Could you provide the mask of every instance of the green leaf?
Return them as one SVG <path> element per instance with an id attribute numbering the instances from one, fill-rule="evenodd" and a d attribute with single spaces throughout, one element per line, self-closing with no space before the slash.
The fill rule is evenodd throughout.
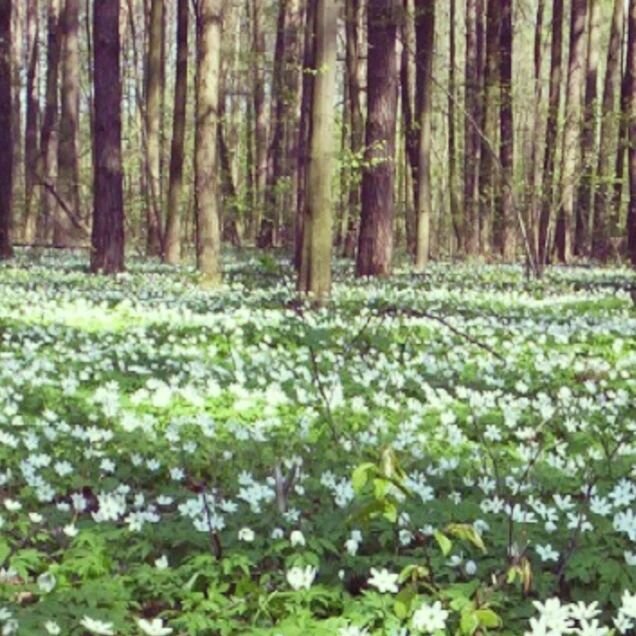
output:
<path id="1" fill-rule="evenodd" d="M 369 461 L 365 463 L 361 464 L 354 469 L 352 476 L 352 485 L 355 492 L 359 494 L 364 488 L 368 480 L 368 475 L 371 470 L 375 469 L 375 465 Z"/>
<path id="2" fill-rule="evenodd" d="M 487 628 L 497 628 L 502 626 L 502 620 L 493 610 L 489 609 L 480 609 L 475 612 L 475 616 L 479 619 L 479 624 Z"/>
<path id="3" fill-rule="evenodd" d="M 444 556 L 448 556 L 452 549 L 452 541 L 444 534 L 440 531 L 435 531 L 434 536 Z"/>

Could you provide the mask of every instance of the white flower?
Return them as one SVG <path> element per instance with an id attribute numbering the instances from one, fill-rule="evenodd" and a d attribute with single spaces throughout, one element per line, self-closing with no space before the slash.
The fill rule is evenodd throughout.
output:
<path id="1" fill-rule="evenodd" d="M 561 601 L 557 598 L 551 598 L 542 603 L 534 600 L 533 604 L 541 615 L 541 619 L 545 622 L 545 625 L 558 634 L 570 631 L 572 622 L 570 616 L 570 610 L 568 605 L 561 605 Z"/>
<path id="2" fill-rule="evenodd" d="M 47 633 L 53 636 L 57 636 L 57 635 L 61 634 L 61 629 L 57 623 L 53 621 L 47 621 L 44 625 L 44 627 Z"/>
<path id="3" fill-rule="evenodd" d="M 41 523 L 43 520 L 43 516 L 38 513 L 33 512 L 29 513 L 29 519 L 34 523 Z"/>
<path id="4" fill-rule="evenodd" d="M 17 501 L 8 498 L 4 500 L 4 504 L 5 508 L 9 511 L 17 511 L 21 509 L 22 507 L 21 503 Z"/>
<path id="5" fill-rule="evenodd" d="M 552 548 L 551 544 L 547 544 L 545 546 L 537 545 L 534 547 L 542 562 L 551 561 L 557 562 L 559 556 L 559 552 Z"/>
<path id="6" fill-rule="evenodd" d="M 425 603 L 413 614 L 412 621 L 412 626 L 414 630 L 431 634 L 439 630 L 444 630 L 446 625 L 446 621 L 449 615 L 448 611 L 443 609 L 440 601 L 436 601 L 432 606 Z"/>
<path id="7" fill-rule="evenodd" d="M 636 619 L 636 594 L 633 594 L 626 590 L 622 594 L 622 605 L 620 609 L 621 613 L 622 613 L 629 618 Z"/>
<path id="8" fill-rule="evenodd" d="M 303 534 L 300 530 L 293 530 L 290 535 L 290 542 L 292 547 L 299 546 L 304 547 L 306 544 L 305 538 Z"/>
<path id="9" fill-rule="evenodd" d="M 477 570 L 477 566 L 475 562 L 476 561 L 470 560 L 465 563 L 464 568 L 465 571 L 468 576 L 472 576 L 476 574 Z"/>
<path id="10" fill-rule="evenodd" d="M 247 543 L 253 542 L 255 538 L 255 534 L 253 530 L 247 527 L 244 527 L 239 530 L 238 534 L 238 538 L 240 541 L 249 542 Z"/>
<path id="11" fill-rule="evenodd" d="M 636 566 L 636 553 L 629 551 L 625 551 L 624 554 L 625 561 L 627 565 L 632 566 Z"/>
<path id="12" fill-rule="evenodd" d="M 368 636 L 369 632 L 364 628 L 353 625 L 349 626 L 340 628 L 338 632 L 338 636 Z"/>
<path id="13" fill-rule="evenodd" d="M 347 553 L 351 556 L 355 556 L 357 553 L 359 547 L 359 543 L 355 540 L 352 537 L 345 542 L 345 546 Z"/>
<path id="14" fill-rule="evenodd" d="M 379 571 L 375 568 L 371 568 L 371 576 L 368 581 L 368 584 L 377 588 L 380 593 L 384 593 L 388 592 L 393 593 L 398 593 L 398 588 L 397 583 L 399 576 L 398 574 L 390 573 L 386 568 Z"/>
<path id="15" fill-rule="evenodd" d="M 103 621 L 97 620 L 85 615 L 80 623 L 87 631 L 98 636 L 115 636 L 114 627 L 112 623 L 108 623 Z"/>
<path id="16" fill-rule="evenodd" d="M 159 570 L 164 570 L 169 568 L 169 564 L 166 555 L 162 555 L 162 556 L 154 561 L 154 563 L 155 567 Z"/>
<path id="17" fill-rule="evenodd" d="M 287 571 L 286 578 L 289 584 L 294 590 L 309 589 L 314 581 L 317 571 L 315 567 L 309 566 L 303 568 L 296 566 Z"/>
<path id="18" fill-rule="evenodd" d="M 142 632 L 150 636 L 166 636 L 172 633 L 174 629 L 163 626 L 163 622 L 160 618 L 156 618 L 151 621 L 144 619 L 138 619 L 137 623 Z"/>
<path id="19" fill-rule="evenodd" d="M 65 535 L 71 538 L 75 537 L 79 532 L 79 531 L 73 523 L 64 526 L 63 531 Z"/>
<path id="20" fill-rule="evenodd" d="M 54 575 L 48 572 L 46 572 L 39 575 L 37 579 L 37 584 L 40 590 L 45 594 L 50 593 L 55 587 L 56 583 L 56 579 Z"/>

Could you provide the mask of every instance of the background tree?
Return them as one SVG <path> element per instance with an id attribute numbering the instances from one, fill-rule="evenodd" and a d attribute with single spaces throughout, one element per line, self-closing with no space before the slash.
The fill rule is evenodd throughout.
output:
<path id="1" fill-rule="evenodd" d="M 636 0 L 629 0 L 628 31 L 628 42 L 626 72 L 626 80 L 628 100 L 627 99 L 628 109 L 625 115 L 629 122 L 629 183 L 630 193 L 627 226 L 628 250 L 632 265 L 636 268 Z"/>
<path id="2" fill-rule="evenodd" d="M 124 223 L 121 140 L 121 88 L 120 65 L 120 3 L 109 0 L 94 0 L 93 10 L 94 100 L 94 129 L 93 134 L 95 163 L 94 168 L 94 190 L 91 263 L 91 271 L 110 274 L 122 271 L 124 267 Z"/>
<path id="3" fill-rule="evenodd" d="M 357 276 L 387 276 L 391 272 L 393 249 L 394 192 L 394 172 L 397 100 L 398 95 L 396 45 L 397 29 L 396 23 L 399 6 L 395 0 L 369 0 L 367 8 L 368 42 L 367 80 L 368 110 L 366 128 L 366 143 L 365 166 L 362 182 L 362 205 L 356 270 Z"/>
<path id="4" fill-rule="evenodd" d="M 12 4 L 11 0 L 0 0 L 0 146 L 3 150 L 0 154 L 0 206 L 0 260 L 8 258 L 12 255 L 11 229 L 12 181 L 13 161 L 12 154 L 13 150 L 12 127 L 12 94 L 11 57 L 11 16 Z"/>

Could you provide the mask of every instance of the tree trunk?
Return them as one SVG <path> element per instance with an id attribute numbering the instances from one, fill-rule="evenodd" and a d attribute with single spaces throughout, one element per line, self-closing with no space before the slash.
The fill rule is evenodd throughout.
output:
<path id="1" fill-rule="evenodd" d="M 73 223 L 69 213 L 79 222 L 80 213 L 78 145 L 80 94 L 80 78 L 78 41 L 79 31 L 79 0 L 66 0 L 61 19 L 62 43 L 62 78 L 60 131 L 58 150 L 58 192 L 67 210 L 63 210 L 61 205 L 57 206 L 58 213 L 54 221 L 53 241 L 55 245 L 63 245 L 72 244 L 81 238 L 78 229 Z"/>
<path id="2" fill-rule="evenodd" d="M 566 263 L 571 260 L 573 249 L 574 216 L 576 207 L 576 184 L 580 166 L 580 151 L 579 138 L 581 119 L 581 108 L 582 88 L 585 78 L 585 35 L 587 0 L 572 0 L 570 27 L 570 38 L 567 85 L 565 127 L 563 138 L 563 163 L 561 185 L 563 202 L 557 225 L 555 240 L 559 260 Z"/>
<path id="3" fill-rule="evenodd" d="M 336 0 L 317 0 L 315 30 L 315 62 L 318 71 L 314 81 L 309 165 L 307 171 L 307 207 L 303 235 L 302 260 L 298 278 L 298 290 L 309 295 L 319 303 L 325 300 L 330 293 L 331 283 L 332 228 L 333 220 L 331 193 L 331 182 L 333 170 L 333 134 L 336 81 L 337 24 L 338 8 Z"/>
<path id="4" fill-rule="evenodd" d="M 94 190 L 91 271 L 110 274 L 122 271 L 124 267 L 124 232 L 123 181 L 121 143 L 121 99 L 119 9 L 120 3 L 109 0 L 95 0 L 93 8 L 94 102 L 94 126 L 93 137 L 95 162 L 94 169 Z"/>
<path id="5" fill-rule="evenodd" d="M 58 117 L 58 84 L 60 49 L 60 30 L 59 26 L 60 8 L 60 0 L 48 0 L 48 32 L 46 88 L 46 99 L 40 146 L 41 152 L 37 179 L 46 187 L 42 187 L 42 214 L 37 218 L 40 222 L 38 229 L 40 237 L 44 241 L 48 239 L 52 221 L 58 213 L 57 209 L 58 205 L 51 188 L 56 185 L 57 175 Z"/>
<path id="6" fill-rule="evenodd" d="M 479 244 L 479 225 L 478 214 L 479 192 L 479 172 L 481 148 L 481 140 L 477 128 L 480 123 L 480 95 L 481 91 L 480 80 L 480 57 L 478 31 L 478 24 L 481 17 L 478 11 L 478 0 L 466 0 L 466 34 L 465 67 L 465 122 L 464 167 L 464 224 L 465 250 L 467 255 L 472 256 L 478 254 Z"/>
<path id="7" fill-rule="evenodd" d="M 4 149 L 0 154 L 0 209 L 0 260 L 10 258 L 12 254 L 11 230 L 12 210 L 12 182 L 13 160 L 12 115 L 13 106 L 12 99 L 11 48 L 11 22 L 12 4 L 11 0 L 0 0 L 0 146 Z"/>
<path id="8" fill-rule="evenodd" d="M 601 8 L 598 0 L 589 0 L 589 7 L 587 43 L 587 57 L 584 106 L 581 139 L 581 179 L 578 190 L 576 211 L 575 228 L 574 253 L 580 256 L 589 254 L 590 215 L 593 209 L 594 193 L 594 159 L 596 155 L 597 113 L 598 71 L 600 46 L 600 14 Z"/>
<path id="9" fill-rule="evenodd" d="M 415 268 L 422 271 L 428 262 L 430 249 L 430 230 L 432 203 L 431 180 L 431 135 L 432 113 L 432 79 L 435 23 L 435 0 L 416 0 L 416 42 L 417 96 L 416 100 L 419 126 L 418 153 L 418 170 L 417 229 Z"/>
<path id="10" fill-rule="evenodd" d="M 613 151 L 618 141 L 618 130 L 616 112 L 617 98 L 620 94 L 621 72 L 621 52 L 624 32 L 625 12 L 625 0 L 615 0 L 610 34 L 602 104 L 601 128 L 596 180 L 597 188 L 594 203 L 592 242 L 592 257 L 606 262 L 610 255 L 610 227 L 612 196 L 612 183 L 614 179 Z"/>
<path id="11" fill-rule="evenodd" d="M 368 4 L 368 63 L 367 75 L 368 115 L 366 127 L 366 141 L 365 168 L 362 184 L 362 201 L 361 222 L 356 270 L 358 276 L 386 276 L 390 275 L 393 248 L 394 188 L 397 93 L 396 23 L 398 4 L 393 0 L 370 0 Z"/>
<path id="12" fill-rule="evenodd" d="M 549 98 L 544 161 L 541 214 L 539 224 L 537 254 L 540 269 L 546 264 L 549 249 L 554 195 L 554 173 L 556 162 L 556 141 L 558 137 L 558 124 L 561 93 L 562 67 L 562 48 L 564 11 L 563 0 L 554 0 L 553 6 Z"/>
<path id="13" fill-rule="evenodd" d="M 147 255 L 152 256 L 161 256 L 162 252 L 161 176 L 161 101 L 163 80 L 162 55 L 163 42 L 164 6 L 163 0 L 152 0 L 151 7 L 148 40 L 147 63 L 146 105 L 145 120 L 147 147 L 147 166 L 148 206 L 146 215 L 147 221 Z"/>
<path id="14" fill-rule="evenodd" d="M 456 116 L 457 91 L 456 86 L 456 0 L 450 0 L 449 50 L 449 76 L 448 99 L 447 105 L 448 109 L 447 123 L 448 127 L 448 170 L 449 192 L 449 211 L 456 239 L 458 252 L 463 250 L 465 239 L 463 216 L 460 211 L 459 193 L 457 181 Z"/>
<path id="15" fill-rule="evenodd" d="M 515 247 L 513 217 L 514 142 L 514 132 L 512 90 L 512 61 L 513 39 L 512 14 L 512 0 L 501 0 L 500 7 L 501 19 L 499 60 L 500 64 L 500 137 L 501 193 L 500 206 L 495 218 L 496 223 L 494 233 L 496 250 L 507 260 L 511 260 L 514 256 Z"/>
<path id="16" fill-rule="evenodd" d="M 195 163 L 195 184 L 197 231 L 197 264 L 204 286 L 215 286 L 221 283 L 220 239 L 217 134 L 220 85 L 221 40 L 222 26 L 222 0 L 199 0 L 197 7 L 197 65 L 196 98 Z"/>
<path id="17" fill-rule="evenodd" d="M 26 106 L 24 166 L 25 184 L 25 200 L 23 238 L 26 243 L 32 243 L 35 238 L 37 216 L 33 204 L 33 194 L 36 183 L 36 178 L 38 158 L 38 119 L 39 109 L 37 72 L 38 68 L 39 48 L 39 5 L 38 0 L 27 0 L 26 15 L 27 61 Z"/>
<path id="18" fill-rule="evenodd" d="M 364 120 L 361 97 L 362 92 L 361 61 L 361 44 L 360 40 L 361 22 L 361 0 L 346 0 L 346 80 L 348 84 L 348 97 L 349 119 L 351 127 L 350 136 L 350 150 L 351 156 L 360 159 L 364 149 Z M 353 168 L 351 172 L 351 181 L 349 185 L 349 220 L 343 250 L 344 256 L 351 258 L 355 256 L 360 214 L 361 190 L 360 169 Z"/>
<path id="19" fill-rule="evenodd" d="M 500 0 L 488 0 L 486 22 L 486 58 L 484 78 L 484 105 L 481 126 L 485 137 L 481 141 L 481 155 L 479 185 L 480 195 L 480 211 L 479 216 L 480 238 L 480 249 L 484 253 L 490 249 L 490 238 L 495 209 L 496 190 L 495 183 L 498 172 L 495 157 L 492 151 L 497 145 L 499 99 L 499 57 L 501 18 L 500 9 Z"/>
<path id="20" fill-rule="evenodd" d="M 625 117 L 629 123 L 629 188 L 630 194 L 627 221 L 627 235 L 628 251 L 632 266 L 636 268 L 636 0 L 629 0 L 628 46 L 626 70 L 627 83 L 628 107 Z"/>
<path id="21" fill-rule="evenodd" d="M 183 196 L 183 174 L 187 96 L 188 48 L 188 0 L 179 0 L 178 4 L 177 27 L 177 57 L 175 83 L 172 142 L 169 178 L 168 203 L 168 212 L 165 242 L 165 261 L 172 264 L 179 263 L 181 256 L 181 208 Z"/>
<path id="22" fill-rule="evenodd" d="M 12 182 L 12 210 L 19 210 L 18 189 L 23 164 L 21 131 L 22 125 L 22 90 L 21 71 L 23 67 L 23 38 L 24 2 L 14 2 L 11 11 L 11 66 L 12 88 L 12 155 L 13 159 Z"/>

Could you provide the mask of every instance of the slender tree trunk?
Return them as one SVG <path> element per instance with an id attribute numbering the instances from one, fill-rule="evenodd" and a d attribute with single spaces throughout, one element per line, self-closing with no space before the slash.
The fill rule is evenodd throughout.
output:
<path id="1" fill-rule="evenodd" d="M 580 167 L 579 159 L 580 155 L 579 135 L 581 126 L 581 108 L 582 88 L 585 78 L 585 35 L 587 0 L 572 0 L 570 27 L 570 40 L 567 85 L 565 126 L 563 138 L 562 198 L 563 204 L 559 217 L 555 238 L 558 258 L 563 262 L 570 262 L 573 251 L 573 235 L 576 205 L 576 183 Z"/>
<path id="2" fill-rule="evenodd" d="M 25 184 L 24 221 L 23 236 L 25 243 L 32 243 L 35 238 L 37 216 L 33 204 L 33 194 L 36 183 L 36 176 L 39 151 L 38 146 L 38 120 L 39 108 L 37 75 L 39 52 L 39 5 L 38 0 L 27 0 L 26 14 L 27 64 L 26 107 L 24 166 Z"/>
<path id="3" fill-rule="evenodd" d="M 456 85 L 456 0 L 449 0 L 450 10 L 449 41 L 449 80 L 447 109 L 448 109 L 447 123 L 448 127 L 448 171 L 449 193 L 449 209 L 451 221 L 453 225 L 458 251 L 462 251 L 464 247 L 465 237 L 463 216 L 460 212 L 459 192 L 457 180 L 456 117 L 457 90 Z"/>
<path id="4" fill-rule="evenodd" d="M 417 97 L 417 105 L 419 128 L 418 151 L 418 181 L 419 179 L 417 206 L 417 232 L 415 268 L 422 271 L 428 262 L 430 249 L 430 230 L 432 207 L 431 174 L 432 91 L 433 87 L 432 80 L 435 22 L 435 0 L 416 0 L 416 59 L 418 92 Z"/>
<path id="5" fill-rule="evenodd" d="M 500 47 L 499 59 L 500 63 L 500 138 L 501 192 L 500 207 L 495 217 L 496 222 L 494 234 L 496 250 L 507 260 L 511 260 L 514 256 L 515 249 L 513 217 L 514 144 L 514 130 L 512 92 L 512 58 L 513 46 L 512 13 L 512 0 L 501 0 L 500 9 L 501 14 Z"/>
<path id="6" fill-rule="evenodd" d="M 183 201 L 183 173 L 186 119 L 188 63 L 188 0 L 179 0 L 178 4 L 177 27 L 177 62 L 176 66 L 172 141 L 169 180 L 168 199 L 168 211 L 165 244 L 165 261 L 176 265 L 181 259 L 181 208 Z"/>
<path id="7" fill-rule="evenodd" d="M 590 219 L 593 208 L 594 194 L 594 160 L 596 156 L 598 71 L 600 48 L 600 14 L 601 8 L 598 0 L 589 0 L 587 46 L 587 57 L 584 105 L 581 139 L 581 166 L 582 173 L 577 196 L 575 227 L 574 254 L 582 256 L 589 254 L 590 224 Z"/>
<path id="8" fill-rule="evenodd" d="M 297 270 L 301 267 L 303 256 L 303 245 L 304 227 L 307 208 L 307 170 L 309 162 L 309 150 L 311 131 L 311 116 L 313 100 L 315 59 L 316 3 L 308 3 L 305 23 L 301 107 L 298 153 L 297 160 L 297 192 L 294 263 Z"/>
<path id="9" fill-rule="evenodd" d="M 393 0 L 370 0 L 368 4 L 368 64 L 367 75 L 368 115 L 366 127 L 366 164 L 362 184 L 362 201 L 361 222 L 356 270 L 358 276 L 388 276 L 391 270 L 393 247 L 394 191 L 397 91 L 396 22 L 398 4 Z"/>
<path id="10" fill-rule="evenodd" d="M 160 256 L 162 252 L 161 176 L 161 100 L 163 79 L 164 75 L 162 67 L 163 29 L 164 20 L 163 16 L 164 8 L 163 0 L 152 0 L 151 5 L 148 44 L 145 122 L 147 146 L 147 165 L 148 207 L 146 216 L 147 220 L 147 254 L 151 256 Z"/>
<path id="11" fill-rule="evenodd" d="M 486 22 L 486 58 L 484 78 L 484 102 L 483 117 L 481 125 L 485 137 L 481 141 L 481 155 L 479 185 L 480 195 L 480 212 L 479 216 L 480 236 L 480 249 L 484 254 L 489 250 L 491 230 L 493 223 L 495 209 L 497 165 L 491 149 L 496 147 L 498 128 L 498 114 L 500 106 L 499 91 L 499 57 L 501 20 L 500 5 L 500 0 L 488 0 Z"/>
<path id="12" fill-rule="evenodd" d="M 56 186 L 57 176 L 58 117 L 58 83 L 60 52 L 60 30 L 59 26 L 60 8 L 60 0 L 48 0 L 48 38 L 46 88 L 46 99 L 40 146 L 41 152 L 38 179 L 49 187 L 42 187 L 42 214 L 38 217 L 40 221 L 39 228 L 40 238 L 45 241 L 48 237 L 52 222 L 58 213 L 57 209 L 57 202 L 50 188 Z"/>
<path id="13" fill-rule="evenodd" d="M 58 150 L 58 192 L 67 210 L 57 206 L 57 215 L 54 220 L 53 239 L 56 245 L 72 244 L 80 238 L 78 230 L 69 217 L 69 211 L 79 222 L 80 210 L 79 185 L 79 161 L 78 154 L 79 134 L 80 80 L 78 37 L 79 33 L 79 0 L 67 0 L 61 17 L 62 45 L 62 78 L 60 132 Z"/>
<path id="14" fill-rule="evenodd" d="M 94 169 L 94 193 L 92 239 L 91 270 L 96 273 L 110 274 L 122 271 L 124 267 L 124 234 L 123 179 L 121 143 L 121 111 L 120 34 L 119 25 L 120 3 L 109 0 L 94 0 L 93 12 L 94 62 L 94 126 L 93 137 L 95 162 Z"/>
<path id="15" fill-rule="evenodd" d="M 549 87 L 549 99 L 544 160 L 541 215 L 539 224 L 537 252 L 539 265 L 541 270 L 546 263 L 549 250 L 554 194 L 554 172 L 556 164 L 556 141 L 558 137 L 558 123 L 561 95 L 562 67 L 562 52 L 564 9 L 563 0 L 554 0 L 553 8 L 552 29 L 550 78 Z"/>
<path id="16" fill-rule="evenodd" d="M 195 170 L 196 214 L 197 224 L 197 263 L 204 286 L 214 286 L 219 284 L 221 279 L 220 246 L 220 230 L 217 135 L 219 109 L 222 18 L 222 0 L 198 0 L 197 11 L 197 70 L 196 93 Z"/>
<path id="17" fill-rule="evenodd" d="M 478 253 L 479 245 L 479 225 L 478 214 L 479 192 L 479 170 L 481 150 L 481 139 L 476 128 L 480 122 L 480 57 L 478 33 L 480 16 L 478 10 L 478 0 L 466 0 L 465 92 L 465 120 L 464 179 L 464 224 L 465 250 L 467 255 L 473 256 Z"/>
<path id="18" fill-rule="evenodd" d="M 632 265 L 636 269 L 636 0 L 629 0 L 628 41 L 626 72 L 627 82 L 628 108 L 624 115 L 629 123 L 629 190 L 630 194 L 627 221 L 627 237 L 628 251 Z"/>
<path id="19" fill-rule="evenodd" d="M 23 59 L 23 38 L 24 2 L 14 2 L 11 11 L 11 63 L 12 85 L 12 148 L 13 168 L 12 173 L 13 177 L 12 184 L 12 209 L 19 209 L 18 194 L 18 189 L 23 164 L 21 131 L 22 127 L 22 92 L 21 70 L 24 66 Z"/>
<path id="20" fill-rule="evenodd" d="M 324 301 L 331 291 L 331 265 L 333 216 L 331 194 L 331 182 L 333 171 L 333 141 L 334 107 L 336 84 L 337 23 L 338 7 L 336 0 L 317 0 L 315 28 L 315 59 L 318 72 L 314 81 L 309 165 L 307 171 L 307 208 L 303 234 L 302 260 L 298 280 L 299 292 L 310 294 L 318 303 Z"/>
<path id="21" fill-rule="evenodd" d="M 346 105 L 349 109 L 349 119 L 351 127 L 350 136 L 350 152 L 353 157 L 361 158 L 364 147 L 364 120 L 361 97 L 363 79 L 361 75 L 361 47 L 360 36 L 362 13 L 360 0 L 345 0 L 346 6 L 346 80 L 348 84 L 348 100 Z M 349 187 L 349 219 L 343 252 L 346 257 L 353 258 L 355 254 L 359 223 L 361 198 L 361 181 L 359 169 L 352 169 Z"/>
<path id="22" fill-rule="evenodd" d="M 0 154 L 0 218 L 0 260 L 12 257 L 11 227 L 12 221 L 13 146 L 12 129 L 12 112 L 13 108 L 12 97 L 11 50 L 11 22 L 12 4 L 11 0 L 0 0 L 0 147 L 4 149 Z"/>
<path id="23" fill-rule="evenodd" d="M 603 93 L 600 142 L 598 157 L 596 182 L 597 188 L 594 203 L 592 242 L 592 257 L 606 262 L 610 254 L 610 227 L 612 196 L 612 184 L 614 180 L 613 152 L 618 141 L 618 131 L 616 111 L 617 98 L 620 94 L 621 72 L 621 52 L 624 32 L 625 12 L 625 0 L 615 0 L 610 35 Z"/>

